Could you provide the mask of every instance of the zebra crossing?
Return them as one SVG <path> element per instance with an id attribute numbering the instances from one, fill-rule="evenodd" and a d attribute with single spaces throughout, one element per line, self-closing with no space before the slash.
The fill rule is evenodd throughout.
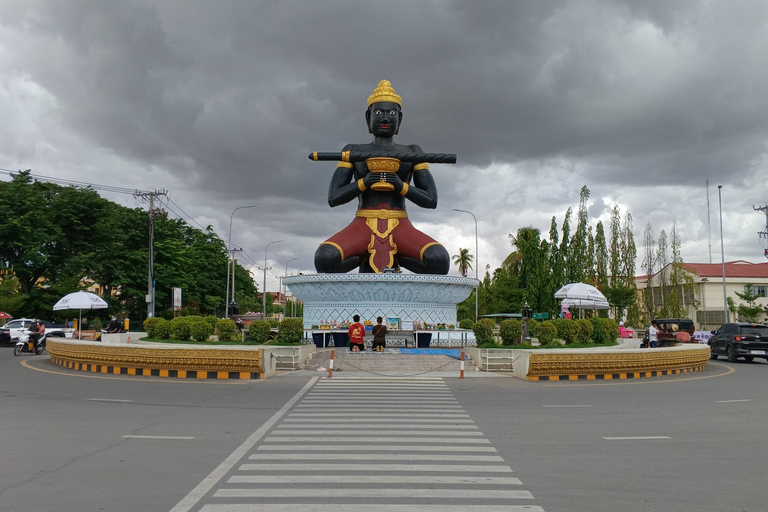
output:
<path id="1" fill-rule="evenodd" d="M 283 415 L 265 427 L 252 445 L 231 456 L 231 465 L 208 477 L 209 482 L 172 511 L 231 512 L 265 511 L 270 512 L 375 511 L 379 512 L 432 511 L 544 512 L 533 503 L 534 498 L 480 431 L 441 378 L 335 378 L 321 378 L 285 407 Z"/>

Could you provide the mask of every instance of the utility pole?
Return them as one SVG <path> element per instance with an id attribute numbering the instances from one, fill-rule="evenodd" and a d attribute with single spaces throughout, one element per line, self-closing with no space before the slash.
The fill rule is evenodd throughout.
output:
<path id="1" fill-rule="evenodd" d="M 149 201 L 149 248 L 148 281 L 148 291 L 145 299 L 148 305 L 147 314 L 147 318 L 153 318 L 155 315 L 155 296 L 156 282 L 154 274 L 154 220 L 163 214 L 160 208 L 156 209 L 154 205 L 155 198 L 159 196 L 167 196 L 167 190 L 163 190 L 146 192 L 135 192 L 133 196 Z"/>
<path id="2" fill-rule="evenodd" d="M 230 314 L 238 314 L 234 312 L 239 308 L 235 300 L 235 278 L 236 258 L 235 253 L 243 250 L 242 248 L 232 247 L 232 262 L 231 285 L 231 301 L 227 305 L 227 309 L 225 318 L 229 318 L 230 310 L 233 312 Z"/>
<path id="3" fill-rule="evenodd" d="M 764 205 L 766 206 L 758 207 L 753 206 L 753 210 L 763 212 L 766 216 L 766 225 L 762 231 L 758 232 L 760 242 L 764 249 L 764 254 L 768 259 L 768 204 Z"/>

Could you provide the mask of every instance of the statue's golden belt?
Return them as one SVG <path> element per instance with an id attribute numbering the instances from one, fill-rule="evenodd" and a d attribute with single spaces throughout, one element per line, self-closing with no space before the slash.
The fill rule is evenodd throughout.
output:
<path id="1" fill-rule="evenodd" d="M 360 209 L 356 211 L 356 217 L 360 217 L 370 219 L 390 219 L 407 218 L 408 216 L 406 211 L 402 210 L 373 209 L 372 209 Z"/>

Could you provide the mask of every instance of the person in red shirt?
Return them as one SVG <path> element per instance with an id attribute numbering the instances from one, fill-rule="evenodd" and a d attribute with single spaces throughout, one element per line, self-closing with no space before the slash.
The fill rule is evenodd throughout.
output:
<path id="1" fill-rule="evenodd" d="M 350 325 L 348 332 L 351 350 L 354 352 L 364 351 L 365 349 L 364 343 L 365 329 L 364 325 L 359 322 L 360 318 L 359 315 L 354 315 L 353 318 L 354 323 Z"/>

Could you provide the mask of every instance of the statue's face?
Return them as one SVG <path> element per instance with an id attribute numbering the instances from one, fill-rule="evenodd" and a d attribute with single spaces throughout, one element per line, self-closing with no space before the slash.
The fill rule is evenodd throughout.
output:
<path id="1" fill-rule="evenodd" d="M 389 102 L 373 103 L 366 113 L 366 117 L 368 124 L 369 132 L 375 136 L 384 137 L 391 137 L 398 133 L 400 124 L 402 119 L 402 113 L 398 104 Z"/>

